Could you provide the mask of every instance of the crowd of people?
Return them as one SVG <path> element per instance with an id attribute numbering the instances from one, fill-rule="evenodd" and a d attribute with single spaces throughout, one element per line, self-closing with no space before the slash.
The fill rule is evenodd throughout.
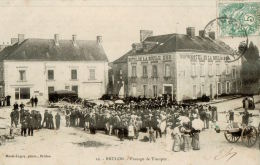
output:
<path id="1" fill-rule="evenodd" d="M 167 148 L 167 150 L 178 152 L 182 150 L 187 151 L 191 148 L 194 150 L 200 150 L 199 136 L 200 132 L 211 127 L 213 128 L 218 120 L 217 109 L 216 107 L 208 105 L 201 105 L 189 103 L 183 104 L 185 103 L 179 104 L 175 103 L 170 100 L 166 100 L 162 98 L 156 98 L 152 99 L 143 99 L 139 100 L 135 99 L 123 100 L 125 102 L 97 104 L 89 102 L 85 102 L 84 105 L 66 105 L 60 108 L 54 117 L 52 111 L 45 110 L 43 117 L 39 111 L 33 110 L 30 111 L 25 109 L 25 106 L 22 102 L 19 106 L 16 102 L 13 106 L 13 109 L 10 115 L 12 127 L 16 127 L 21 123 L 21 136 L 33 136 L 34 130 L 43 128 L 52 129 L 59 129 L 60 127 L 61 116 L 59 112 L 64 114 L 66 123 L 66 127 L 79 127 L 88 132 L 94 134 L 98 131 L 103 131 L 110 136 L 117 136 L 122 142 L 125 139 L 131 140 L 138 139 L 145 142 L 153 143 L 164 136 Z M 229 111 L 229 121 L 231 124 L 234 120 L 234 111 Z M 34 103 L 32 107 L 38 105 Z M 139 136 L 141 132 L 143 136 Z"/>
<path id="2" fill-rule="evenodd" d="M 85 130 L 89 131 L 91 134 L 95 134 L 97 130 L 105 131 L 106 134 L 116 136 L 121 140 L 127 139 L 131 140 L 139 138 L 139 133 L 142 132 L 147 133 L 147 136 L 144 136 L 142 140 L 151 142 L 155 142 L 157 138 L 161 138 L 163 133 L 170 142 L 172 142 L 171 138 L 174 138 L 173 150 L 177 152 L 182 149 L 186 152 L 189 148 L 189 138 L 192 138 L 192 147 L 195 151 L 199 149 L 199 131 L 210 128 L 210 120 L 214 123 L 218 120 L 216 107 L 213 107 L 208 105 L 186 104 L 180 104 L 174 103 L 169 100 L 165 100 L 161 98 L 153 98 L 155 99 L 135 100 L 127 100 L 122 104 L 111 104 L 95 105 L 87 102 L 84 107 L 80 106 L 65 106 L 60 109 L 65 115 L 66 125 L 68 127 L 81 127 Z M 194 127 L 192 123 L 195 119 L 201 126 Z"/>

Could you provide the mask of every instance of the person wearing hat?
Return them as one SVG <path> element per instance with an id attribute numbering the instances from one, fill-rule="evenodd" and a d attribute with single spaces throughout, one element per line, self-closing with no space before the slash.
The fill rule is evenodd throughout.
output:
<path id="1" fill-rule="evenodd" d="M 45 110 L 44 117 L 42 125 L 42 127 L 46 128 L 49 128 L 49 115 L 48 110 Z M 45 123 L 45 127 L 44 126 Z"/>
<path id="2" fill-rule="evenodd" d="M 28 114 L 27 118 L 28 126 L 28 136 L 33 136 L 34 130 L 34 125 L 35 121 L 34 120 L 33 113 L 29 114 Z"/>
<path id="3" fill-rule="evenodd" d="M 18 101 L 16 101 L 13 106 L 13 109 L 16 110 L 20 107 L 19 106 L 17 102 Z"/>
<path id="4" fill-rule="evenodd" d="M 42 116 L 40 112 L 38 111 L 36 111 L 36 115 L 37 125 L 37 129 L 40 129 L 41 128 Z"/>
<path id="5" fill-rule="evenodd" d="M 229 110 L 229 114 L 228 112 L 229 118 L 229 123 L 231 123 L 231 125 L 234 121 L 234 111 L 233 110 Z"/>
<path id="6" fill-rule="evenodd" d="M 129 140 L 132 140 L 132 142 L 135 135 L 134 129 L 134 125 L 133 122 L 130 122 L 128 128 L 128 136 Z"/>
<path id="7" fill-rule="evenodd" d="M 57 131 L 60 127 L 60 123 L 61 117 L 58 111 L 55 116 L 55 122 Z"/>
<path id="8" fill-rule="evenodd" d="M 54 124 L 52 112 L 50 112 L 48 116 L 49 120 L 48 118 L 49 124 L 49 129 L 54 129 Z"/>
<path id="9" fill-rule="evenodd" d="M 190 135 L 189 123 L 185 122 L 183 122 L 181 128 L 180 126 L 180 131 L 182 134 L 183 143 L 182 144 L 183 151 L 185 152 L 189 151 L 190 146 L 189 141 L 190 137 L 189 133 Z"/>

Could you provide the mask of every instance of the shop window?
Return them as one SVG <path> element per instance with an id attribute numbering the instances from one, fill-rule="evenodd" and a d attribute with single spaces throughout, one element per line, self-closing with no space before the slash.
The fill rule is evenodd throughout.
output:
<path id="1" fill-rule="evenodd" d="M 23 99 L 30 99 L 30 88 L 15 88 L 15 98 L 16 100 Z"/>

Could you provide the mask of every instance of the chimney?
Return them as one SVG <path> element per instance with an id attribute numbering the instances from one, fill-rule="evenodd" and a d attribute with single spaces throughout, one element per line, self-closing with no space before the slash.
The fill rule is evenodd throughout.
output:
<path id="1" fill-rule="evenodd" d="M 102 36 L 97 36 L 97 40 L 96 38 L 98 44 L 102 44 Z"/>
<path id="2" fill-rule="evenodd" d="M 18 42 L 18 38 L 11 38 L 11 45 L 12 45 Z"/>
<path id="3" fill-rule="evenodd" d="M 20 44 L 24 41 L 25 37 L 25 35 L 23 34 L 18 34 L 18 44 Z"/>
<path id="4" fill-rule="evenodd" d="M 54 42 L 57 47 L 59 44 L 59 34 L 54 34 Z"/>
<path id="5" fill-rule="evenodd" d="M 73 34 L 75 35 L 72 35 L 72 42 L 74 46 L 77 46 L 77 35 Z"/>
<path id="6" fill-rule="evenodd" d="M 199 36 L 202 38 L 206 37 L 205 36 L 205 30 L 200 30 L 199 32 Z"/>
<path id="7" fill-rule="evenodd" d="M 212 38 L 210 39 L 215 40 L 215 32 L 209 32 L 208 36 L 210 37 L 208 38 Z"/>
<path id="8" fill-rule="evenodd" d="M 187 35 L 192 38 L 195 37 L 195 27 L 187 27 L 186 30 Z"/>
<path id="9" fill-rule="evenodd" d="M 147 38 L 151 36 L 153 36 L 153 31 L 151 30 L 140 30 L 140 42 L 142 42 Z"/>
<path id="10" fill-rule="evenodd" d="M 136 44 L 133 43 L 132 46 L 132 50 L 135 54 L 137 49 L 137 48 Z"/>

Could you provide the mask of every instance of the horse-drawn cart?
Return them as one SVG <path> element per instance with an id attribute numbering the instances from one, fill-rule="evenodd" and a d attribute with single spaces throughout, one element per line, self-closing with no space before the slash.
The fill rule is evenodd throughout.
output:
<path id="1" fill-rule="evenodd" d="M 252 147 L 257 141 L 258 136 L 259 134 L 258 130 L 255 126 L 251 125 L 253 122 L 253 120 L 249 120 L 249 123 L 247 124 L 243 124 L 236 122 L 229 123 L 226 128 L 227 129 L 222 130 L 218 127 L 215 129 L 217 133 L 224 132 L 224 135 L 227 141 L 231 143 L 235 143 L 238 142 L 239 139 L 241 139 L 242 143 L 246 145 L 248 147 Z M 259 115 L 255 115 L 249 114 L 250 117 L 254 116 L 258 116 Z M 242 114 L 243 114 L 244 117 L 244 113 L 239 113 Z"/>
<path id="2" fill-rule="evenodd" d="M 253 126 L 239 126 L 239 123 L 233 123 L 228 125 L 226 130 L 222 130 L 224 131 L 224 135 L 227 141 L 231 143 L 235 143 L 241 138 L 242 143 L 246 145 L 247 147 L 251 147 L 256 143 L 258 135 L 257 129 Z"/>

